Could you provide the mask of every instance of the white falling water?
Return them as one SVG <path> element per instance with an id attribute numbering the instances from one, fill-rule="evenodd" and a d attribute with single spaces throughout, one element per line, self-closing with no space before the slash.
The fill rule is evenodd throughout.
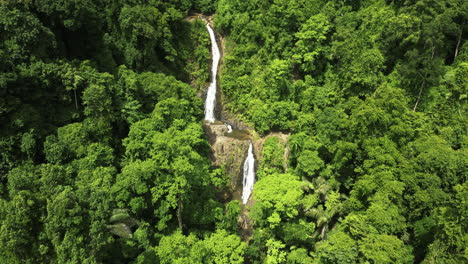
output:
<path id="1" fill-rule="evenodd" d="M 231 133 L 233 131 L 232 126 L 226 123 L 225 124 L 228 130 L 228 133 Z"/>
<path id="2" fill-rule="evenodd" d="M 243 185 L 242 200 L 245 205 L 248 201 L 253 189 L 255 181 L 255 169 L 254 171 L 255 159 L 253 154 L 253 150 L 252 143 L 250 143 L 247 157 L 244 162 L 243 175 Z"/>
<path id="3" fill-rule="evenodd" d="M 210 85 L 208 89 L 205 105 L 205 120 L 211 122 L 215 122 L 215 117 L 214 113 L 216 102 L 217 77 L 217 73 L 220 56 L 220 52 L 213 29 L 212 29 L 208 23 L 206 24 L 210 37 L 211 41 L 212 55 L 211 81 Z"/>

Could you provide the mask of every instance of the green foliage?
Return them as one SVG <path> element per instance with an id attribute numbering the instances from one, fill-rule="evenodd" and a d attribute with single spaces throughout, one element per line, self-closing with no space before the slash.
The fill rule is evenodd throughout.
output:
<path id="1" fill-rule="evenodd" d="M 19 63 L 27 61 L 29 57 L 45 58 L 49 56 L 48 51 L 51 49 L 55 48 L 56 43 L 52 31 L 41 22 L 39 18 L 32 13 L 28 11 L 15 8 L 10 8 L 1 4 L 0 9 L 0 33 L 2 36 L 2 41 L 0 45 L 1 52 L 5 57 L 3 63 L 7 68 L 14 67 L 15 63 Z"/>
<path id="2" fill-rule="evenodd" d="M 240 202 L 236 200 L 233 200 L 226 204 L 225 208 L 225 212 L 223 217 L 222 220 L 216 223 L 218 229 L 223 229 L 232 233 L 235 233 L 238 229 L 238 221 L 239 215 L 241 212 L 241 207 Z"/>
<path id="3" fill-rule="evenodd" d="M 194 247 L 198 240 L 193 234 L 186 237 L 179 232 L 162 238 L 160 242 L 158 247 L 155 248 L 156 253 L 159 257 L 161 263 L 184 263 L 189 262 L 190 259 L 193 259 L 194 263 L 198 263 L 197 258 L 200 258 L 194 253 L 192 257 L 191 247 Z"/>
<path id="4" fill-rule="evenodd" d="M 286 252 L 282 250 L 285 246 L 285 245 L 278 241 L 273 240 L 275 239 L 272 239 L 268 240 L 266 245 L 268 249 L 267 256 L 265 262 L 265 263 L 270 264 L 277 264 L 284 263 L 286 259 Z"/>
<path id="5" fill-rule="evenodd" d="M 284 150 L 284 146 L 280 142 L 278 137 L 273 136 L 266 139 L 263 144 L 262 157 L 260 161 L 260 167 L 257 171 L 257 178 L 261 178 L 263 174 L 270 174 L 274 172 L 285 172 Z"/>
<path id="6" fill-rule="evenodd" d="M 155 249 L 156 253 L 159 257 L 161 263 L 210 263 L 215 264 L 244 263 L 243 252 L 245 248 L 245 244 L 235 235 L 230 234 L 223 230 L 219 230 L 204 240 L 199 240 L 192 234 L 185 236 L 178 232 L 163 238 L 160 243 Z"/>
<path id="7" fill-rule="evenodd" d="M 35 222 L 37 222 L 39 217 L 38 212 L 34 210 L 34 207 L 38 205 L 38 201 L 34 197 L 32 193 L 28 191 L 20 191 L 11 201 L 1 200 L 1 216 L 0 255 L 1 257 L 14 263 L 32 263 L 38 255 L 38 244 L 35 235 L 37 234 L 33 229 Z M 33 242 L 35 246 L 31 248 Z"/>
<path id="8" fill-rule="evenodd" d="M 301 264 L 312 263 L 312 259 L 308 254 L 307 250 L 303 248 L 297 248 L 299 249 L 295 249 L 290 252 L 287 257 L 287 263 L 290 264 Z"/>
<path id="9" fill-rule="evenodd" d="M 327 17 L 323 14 L 318 14 L 307 20 L 307 21 L 302 27 L 300 31 L 295 34 L 298 40 L 296 44 L 297 51 L 294 52 L 293 58 L 298 61 L 299 67 L 305 72 L 310 73 L 318 68 L 315 64 L 324 65 L 326 61 L 326 56 L 329 51 L 324 43 L 327 41 L 327 35 L 330 30 L 330 26 Z"/>
<path id="10" fill-rule="evenodd" d="M 269 139 L 263 144 L 264 157 L 259 161 L 258 181 L 254 189 L 255 202 L 250 213 L 254 226 L 252 242 L 247 251 L 252 263 L 299 262 L 299 256 L 313 255 L 313 263 L 431 263 L 466 263 L 466 255 L 462 249 L 466 244 L 459 233 L 467 227 L 448 219 L 459 212 L 453 204 L 457 191 L 466 181 L 466 68 L 466 18 L 467 4 L 459 0 L 398 2 L 386 1 L 274 1 L 266 2 L 221 0 L 218 5 L 215 23 L 218 29 L 227 36 L 226 49 L 221 79 L 227 107 L 262 135 L 280 131 L 290 135 L 288 141 L 288 173 L 292 177 L 283 182 L 279 176 L 284 171 L 277 161 L 285 146 L 279 146 Z M 295 189 L 299 191 L 293 200 L 285 200 Z M 439 227 L 441 216 L 449 226 Z M 292 208 L 296 210 L 288 216 L 284 213 Z M 451 234 L 444 234 L 435 230 L 445 230 Z M 271 250 L 265 246 L 269 240 Z"/>
<path id="11" fill-rule="evenodd" d="M 321 242 L 317 244 L 316 257 L 316 263 L 356 263 L 358 258 L 358 247 L 355 241 L 351 237 L 346 234 L 342 232 L 332 232 L 326 240 Z"/>
<path id="12" fill-rule="evenodd" d="M 191 8 L 214 11 L 215 2 L 183 1 L 140 3 L 136 1 L 42 1 L 0 1 L 0 149 L 0 263 L 128 263 L 141 260 L 153 262 L 159 258 L 149 250 L 156 246 L 164 235 L 173 233 L 177 227 L 195 231 L 203 242 L 202 232 L 209 238 L 219 220 L 226 219 L 224 227 L 234 233 L 237 227 L 236 217 L 241 209 L 231 206 L 224 215 L 222 205 L 216 199 L 216 191 L 227 183 L 212 167 L 207 159 L 209 148 L 201 127 L 202 100 L 195 95 L 209 78 L 210 42 L 204 23 L 200 21 L 189 23 L 183 19 Z M 214 263 L 242 262 L 242 245 L 238 236 L 220 233 L 210 241 L 227 238 L 225 247 L 210 253 Z M 236 254 L 229 255 L 233 248 L 239 248 Z"/>
<path id="13" fill-rule="evenodd" d="M 223 264 L 227 264 L 231 263 L 238 264 L 244 263 L 244 257 L 245 243 L 241 241 L 237 235 L 231 234 L 223 230 L 219 230 L 206 239 L 202 241 L 202 245 L 207 252 L 204 259 L 204 263 Z"/>
<path id="14" fill-rule="evenodd" d="M 274 174 L 267 176 L 255 183 L 254 199 L 256 202 L 252 210 L 252 217 L 259 226 L 269 226 L 273 228 L 279 225 L 283 220 L 286 221 L 295 217 L 298 215 L 301 203 L 301 199 L 303 192 L 300 187 L 302 185 L 295 175 L 288 174 Z"/>
<path id="15" fill-rule="evenodd" d="M 412 249 L 396 237 L 394 236 L 374 234 L 372 233 L 376 231 L 370 231 L 370 233 L 361 233 L 362 238 L 357 240 L 352 238 L 356 235 L 355 231 L 352 232 L 350 237 L 346 232 L 340 231 L 332 231 L 326 241 L 322 241 L 317 244 L 317 249 L 315 254 L 316 258 L 314 263 L 356 263 L 369 261 L 376 263 L 413 263 Z M 356 219 L 350 221 L 360 221 Z"/>
<path id="16" fill-rule="evenodd" d="M 393 236 L 383 235 L 370 235 L 363 239 L 362 243 L 359 248 L 365 259 L 377 263 L 413 263 L 413 257 L 411 254 L 411 248 L 404 245 L 402 241 L 397 238 Z"/>
<path id="17" fill-rule="evenodd" d="M 0 0 L 0 263 L 312 263 L 467 263 L 467 250 L 467 103 L 468 53 L 466 45 L 468 4 L 467 0 L 361 1 L 285 0 L 280 1 L 232 0 L 110 1 L 86 0 Z M 211 152 L 202 125 L 202 96 L 210 79 L 211 43 L 204 21 L 194 18 L 199 12 L 212 17 L 222 51 L 218 89 L 225 114 L 252 126 L 257 156 L 257 177 L 252 201 L 244 207 L 238 200 L 224 201 L 228 177 L 210 163 Z"/>

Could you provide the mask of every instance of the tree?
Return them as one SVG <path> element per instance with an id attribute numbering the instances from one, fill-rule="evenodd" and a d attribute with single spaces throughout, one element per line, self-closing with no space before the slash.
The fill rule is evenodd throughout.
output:
<path id="1" fill-rule="evenodd" d="M 47 238 L 51 243 L 57 259 L 58 263 L 65 263 L 70 261 L 75 262 L 89 262 L 93 261 L 93 256 L 88 255 L 89 249 L 87 250 L 84 233 L 86 212 L 79 203 L 78 199 L 73 191 L 68 185 L 59 193 L 53 197 L 47 205 L 47 215 L 45 220 L 44 231 Z"/>
<path id="2" fill-rule="evenodd" d="M 309 255 L 306 249 L 302 248 L 297 248 L 299 249 L 292 250 L 290 254 L 289 252 L 287 259 L 287 263 L 296 264 L 301 264 L 312 263 L 313 260 L 312 259 Z"/>
<path id="3" fill-rule="evenodd" d="M 266 176 L 258 181 L 255 185 L 254 199 L 256 202 L 252 210 L 252 218 L 258 227 L 267 226 L 273 228 L 279 225 L 283 220 L 286 221 L 292 219 L 298 215 L 301 204 L 301 198 L 303 194 L 301 187 L 301 183 L 296 176 L 289 174 L 282 174 L 274 173 L 274 174 Z"/>
<path id="4" fill-rule="evenodd" d="M 278 137 L 274 136 L 267 138 L 263 144 L 263 147 L 261 157 L 260 166 L 264 173 L 269 173 L 278 172 L 280 173 L 285 171 L 284 156 L 284 147 L 280 142 Z M 257 175 L 260 179 L 260 174 L 258 170 Z"/>
<path id="5" fill-rule="evenodd" d="M 121 43 L 124 52 L 127 65 L 133 68 L 142 69 L 149 66 L 158 56 L 156 48 L 161 47 L 165 53 L 165 59 L 174 60 L 173 56 L 177 54 L 171 43 L 172 34 L 169 28 L 168 17 L 163 15 L 159 9 L 153 6 L 143 5 L 137 5 L 135 6 L 127 6 L 123 7 L 119 16 L 119 22 L 123 37 L 125 41 Z"/>
<path id="6" fill-rule="evenodd" d="M 268 250 L 266 258 L 265 263 L 270 264 L 276 264 L 285 263 L 287 254 L 286 252 L 282 250 L 282 249 L 286 246 L 279 241 L 275 241 L 274 239 L 269 239 L 267 242 L 266 247 L 267 245 Z"/>
<path id="7" fill-rule="evenodd" d="M 358 255 L 359 253 L 357 243 L 349 236 L 343 232 L 333 231 L 328 235 L 327 240 L 322 241 L 317 244 L 315 254 L 315 263 L 326 263 L 324 264 L 333 263 L 356 263 L 358 259 Z"/>
<path id="8" fill-rule="evenodd" d="M 160 259 L 161 263 L 210 263 L 215 264 L 244 263 L 243 252 L 245 248 L 245 243 L 240 241 L 240 239 L 237 235 L 229 234 L 223 230 L 219 230 L 203 240 L 199 240 L 192 234 L 185 236 L 178 232 L 166 237 L 162 238 L 159 246 L 155 248 L 155 250 Z"/>
<path id="9" fill-rule="evenodd" d="M 310 73 L 317 69 L 320 64 L 324 65 L 326 63 L 320 61 L 320 59 L 324 60 L 330 48 L 326 46 L 328 36 L 330 29 L 330 24 L 327 18 L 324 14 L 318 14 L 308 19 L 306 23 L 303 24 L 301 30 L 295 35 L 298 40 L 296 43 L 296 50 L 294 53 L 293 57 L 298 63 L 300 68 L 306 73 Z"/>
<path id="10" fill-rule="evenodd" d="M 433 243 L 428 246 L 428 252 L 423 262 L 424 263 L 436 263 L 441 262 L 452 263 L 463 262 L 467 260 L 466 251 L 467 241 L 465 233 L 468 227 L 466 223 L 467 211 L 466 209 L 467 185 L 466 181 L 463 185 L 459 184 L 454 187 L 455 195 L 446 205 L 439 207 L 433 210 L 434 228 L 435 234 Z"/>
<path id="11" fill-rule="evenodd" d="M 362 242 L 359 247 L 360 252 L 363 254 L 365 260 L 370 261 L 377 263 L 413 263 L 413 257 L 411 253 L 412 251 L 411 247 L 404 245 L 404 243 L 396 237 L 387 235 L 370 235 L 367 237 L 363 238 Z"/>
<path id="12" fill-rule="evenodd" d="M 159 244 L 155 249 L 156 253 L 159 258 L 160 262 L 164 264 L 175 263 L 185 263 L 189 262 L 196 263 L 201 263 L 201 256 L 192 254 L 192 247 L 196 247 L 195 246 L 199 240 L 192 234 L 186 237 L 180 233 L 182 232 L 177 232 L 169 236 L 166 236 L 162 238 Z"/>
<path id="13" fill-rule="evenodd" d="M 225 230 L 229 232 L 234 233 L 238 230 L 238 220 L 241 210 L 240 202 L 236 200 L 231 201 L 225 205 L 225 211 L 222 220 L 217 222 L 217 228 Z"/>
<path id="14" fill-rule="evenodd" d="M 40 260 L 40 255 L 38 250 L 40 245 L 37 228 L 41 214 L 41 203 L 33 193 L 29 191 L 23 190 L 16 193 L 10 201 L 0 200 L 1 205 L 0 218 L 1 222 L 0 227 L 0 259 L 13 263 L 33 263 Z"/>
<path id="15" fill-rule="evenodd" d="M 25 62 L 31 57 L 43 58 L 47 57 L 48 50 L 55 48 L 56 43 L 52 31 L 48 28 L 32 13 L 28 11 L 15 8 L 11 8 L 3 4 L 0 8 L 0 34 L 3 36 L 0 44 L 0 49 L 3 50 L 6 57 L 4 62 L 10 71 L 14 67 L 15 63 Z"/>
<path id="16" fill-rule="evenodd" d="M 239 264 L 244 263 L 244 251 L 246 246 L 244 242 L 241 241 L 240 237 L 235 234 L 230 234 L 223 230 L 218 230 L 207 238 L 200 242 L 207 252 L 203 263 L 224 264 L 235 263 Z"/>
<path id="17" fill-rule="evenodd" d="M 322 194 L 326 204 L 317 206 L 314 208 L 308 208 L 305 213 L 306 215 L 315 219 L 316 221 L 317 232 L 317 236 L 319 235 L 322 240 L 324 239 L 328 226 L 335 216 L 341 212 L 342 206 L 339 193 L 335 191 L 328 193 L 327 189 L 324 194 L 323 192 Z M 320 189 L 315 190 L 320 192 Z"/>

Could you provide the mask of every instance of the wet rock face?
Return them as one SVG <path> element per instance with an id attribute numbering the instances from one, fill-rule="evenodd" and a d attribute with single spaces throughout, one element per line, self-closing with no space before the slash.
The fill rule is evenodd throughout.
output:
<path id="1" fill-rule="evenodd" d="M 213 156 L 211 158 L 213 165 L 218 166 L 225 166 L 226 172 L 231 178 L 231 189 L 235 192 L 233 196 L 238 196 L 237 192 L 242 189 L 243 165 L 249 146 L 249 141 L 236 138 L 229 136 L 227 126 L 221 122 L 220 124 L 214 123 L 212 124 L 205 124 L 204 128 L 212 147 Z"/>
<path id="2" fill-rule="evenodd" d="M 208 136 L 209 142 L 212 146 L 215 143 L 218 137 L 222 137 L 228 134 L 228 130 L 227 126 L 223 123 L 218 121 L 214 123 L 205 123 L 203 126 L 206 135 Z"/>
<path id="3" fill-rule="evenodd" d="M 242 191 L 243 165 L 245 159 L 248 151 L 250 141 L 253 140 L 254 154 L 256 159 L 255 166 L 257 169 L 263 161 L 263 147 L 265 140 L 271 137 L 277 137 L 279 140 L 279 144 L 284 147 L 283 166 L 285 170 L 287 170 L 289 151 L 287 144 L 289 134 L 277 133 L 271 133 L 264 137 L 252 140 L 252 137 L 247 130 L 235 130 L 228 134 L 228 127 L 223 123 L 218 121 L 214 123 L 207 123 L 203 125 L 206 135 L 208 136 L 212 151 L 212 156 L 210 157 L 214 166 L 225 166 L 226 172 L 231 178 L 231 186 L 234 197 L 240 196 Z"/>
<path id="4" fill-rule="evenodd" d="M 221 112 L 221 120 L 225 120 L 226 122 L 230 124 L 234 127 L 240 130 L 244 130 L 249 131 L 247 130 L 252 130 L 254 129 L 250 127 L 240 120 L 234 115 L 230 114 L 225 108 L 224 110 L 224 105 L 223 103 L 223 108 Z M 225 100 L 222 91 L 220 91 L 221 100 Z"/>

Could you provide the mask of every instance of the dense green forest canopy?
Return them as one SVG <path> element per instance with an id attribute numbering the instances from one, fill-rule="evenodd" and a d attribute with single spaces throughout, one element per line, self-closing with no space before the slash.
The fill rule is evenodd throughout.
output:
<path id="1" fill-rule="evenodd" d="M 467 113 L 468 71 L 468 2 L 463 0 L 352 0 L 0 0 L 0 263 L 268 263 L 468 263 L 468 117 Z M 253 223 L 253 235 L 247 239 L 239 234 L 238 218 L 243 208 L 238 200 L 223 201 L 218 194 L 229 190 L 229 177 L 222 168 L 212 167 L 209 141 L 203 130 L 203 94 L 210 77 L 210 38 L 202 20 L 187 21 L 186 17 L 196 12 L 214 16 L 214 27 L 225 43 L 220 71 L 220 87 L 227 110 L 263 136 L 275 131 L 290 135 L 286 146 L 273 136 L 264 141 L 249 216 Z"/>

